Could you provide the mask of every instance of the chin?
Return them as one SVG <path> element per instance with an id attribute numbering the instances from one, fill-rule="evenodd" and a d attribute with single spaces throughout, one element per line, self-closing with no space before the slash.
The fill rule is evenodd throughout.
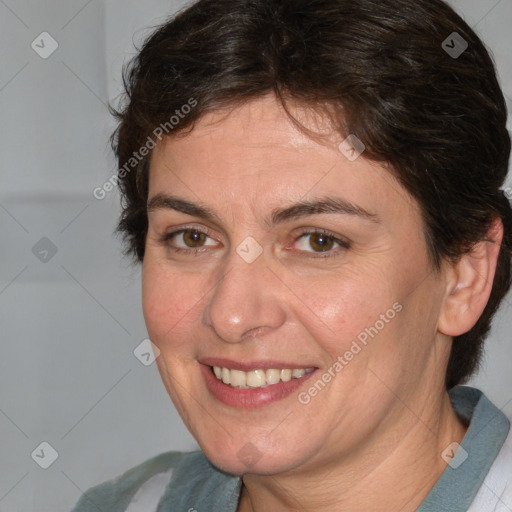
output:
<path id="1" fill-rule="evenodd" d="M 292 470 L 300 464 L 300 454 L 295 453 L 292 459 L 283 452 L 274 450 L 267 446 L 260 448 L 250 441 L 244 443 L 240 443 L 240 448 L 235 447 L 233 442 L 229 440 L 224 447 L 219 443 L 212 444 L 208 446 L 199 443 L 203 452 L 212 464 L 223 471 L 230 474 L 241 476 L 245 474 L 272 475 L 283 473 Z"/>

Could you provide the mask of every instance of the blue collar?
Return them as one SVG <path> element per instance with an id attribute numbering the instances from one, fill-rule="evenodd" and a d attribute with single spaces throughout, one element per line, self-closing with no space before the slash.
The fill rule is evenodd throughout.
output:
<path id="1" fill-rule="evenodd" d="M 469 425 L 467 432 L 460 445 L 462 447 L 454 455 L 452 464 L 447 467 L 416 512 L 437 512 L 442 511 L 459 512 L 466 512 L 473 501 L 483 481 L 502 446 L 510 428 L 510 422 L 500 409 L 491 403 L 481 391 L 471 387 L 457 386 L 448 392 L 454 409 L 459 418 Z"/>

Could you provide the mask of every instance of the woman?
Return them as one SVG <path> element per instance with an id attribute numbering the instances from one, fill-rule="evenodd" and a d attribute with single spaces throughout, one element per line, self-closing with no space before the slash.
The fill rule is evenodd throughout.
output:
<path id="1" fill-rule="evenodd" d="M 507 418 L 479 390 L 460 386 L 476 370 L 492 317 L 511 284 L 512 210 L 502 190 L 510 153 L 505 104 L 490 57 L 475 33 L 441 0 L 219 0 L 200 0 L 160 27 L 146 42 L 126 75 L 127 100 L 117 114 L 120 123 L 114 141 L 124 206 L 119 226 L 130 252 L 142 264 L 144 313 L 149 335 L 159 352 L 157 362 L 165 387 L 202 452 L 163 454 L 84 494 L 74 510 L 203 512 L 321 511 L 475 511 L 512 509 L 512 442 Z"/>

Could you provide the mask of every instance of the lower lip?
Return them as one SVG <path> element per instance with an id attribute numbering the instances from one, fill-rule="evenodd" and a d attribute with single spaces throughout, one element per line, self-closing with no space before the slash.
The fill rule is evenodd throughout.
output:
<path id="1" fill-rule="evenodd" d="M 201 364 L 201 370 L 205 378 L 206 383 L 209 390 L 212 395 L 221 402 L 229 406 L 248 409 L 252 409 L 264 406 L 283 399 L 287 397 L 295 391 L 308 379 L 316 373 L 316 369 L 300 378 L 293 378 L 287 382 L 281 382 L 262 388 L 243 389 L 233 387 L 224 383 L 215 376 L 210 366 Z"/>

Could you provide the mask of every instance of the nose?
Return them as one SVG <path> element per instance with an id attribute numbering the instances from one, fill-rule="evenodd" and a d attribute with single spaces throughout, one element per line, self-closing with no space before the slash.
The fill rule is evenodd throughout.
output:
<path id="1" fill-rule="evenodd" d="M 203 322 L 215 332 L 219 338 L 228 343 L 238 343 L 251 336 L 264 334 L 278 328 L 284 323 L 286 316 L 283 300 L 279 296 L 281 291 L 276 278 L 267 266 L 262 254 L 255 262 L 247 263 L 238 254 L 233 253 L 223 275 L 219 278 L 203 311 Z"/>

